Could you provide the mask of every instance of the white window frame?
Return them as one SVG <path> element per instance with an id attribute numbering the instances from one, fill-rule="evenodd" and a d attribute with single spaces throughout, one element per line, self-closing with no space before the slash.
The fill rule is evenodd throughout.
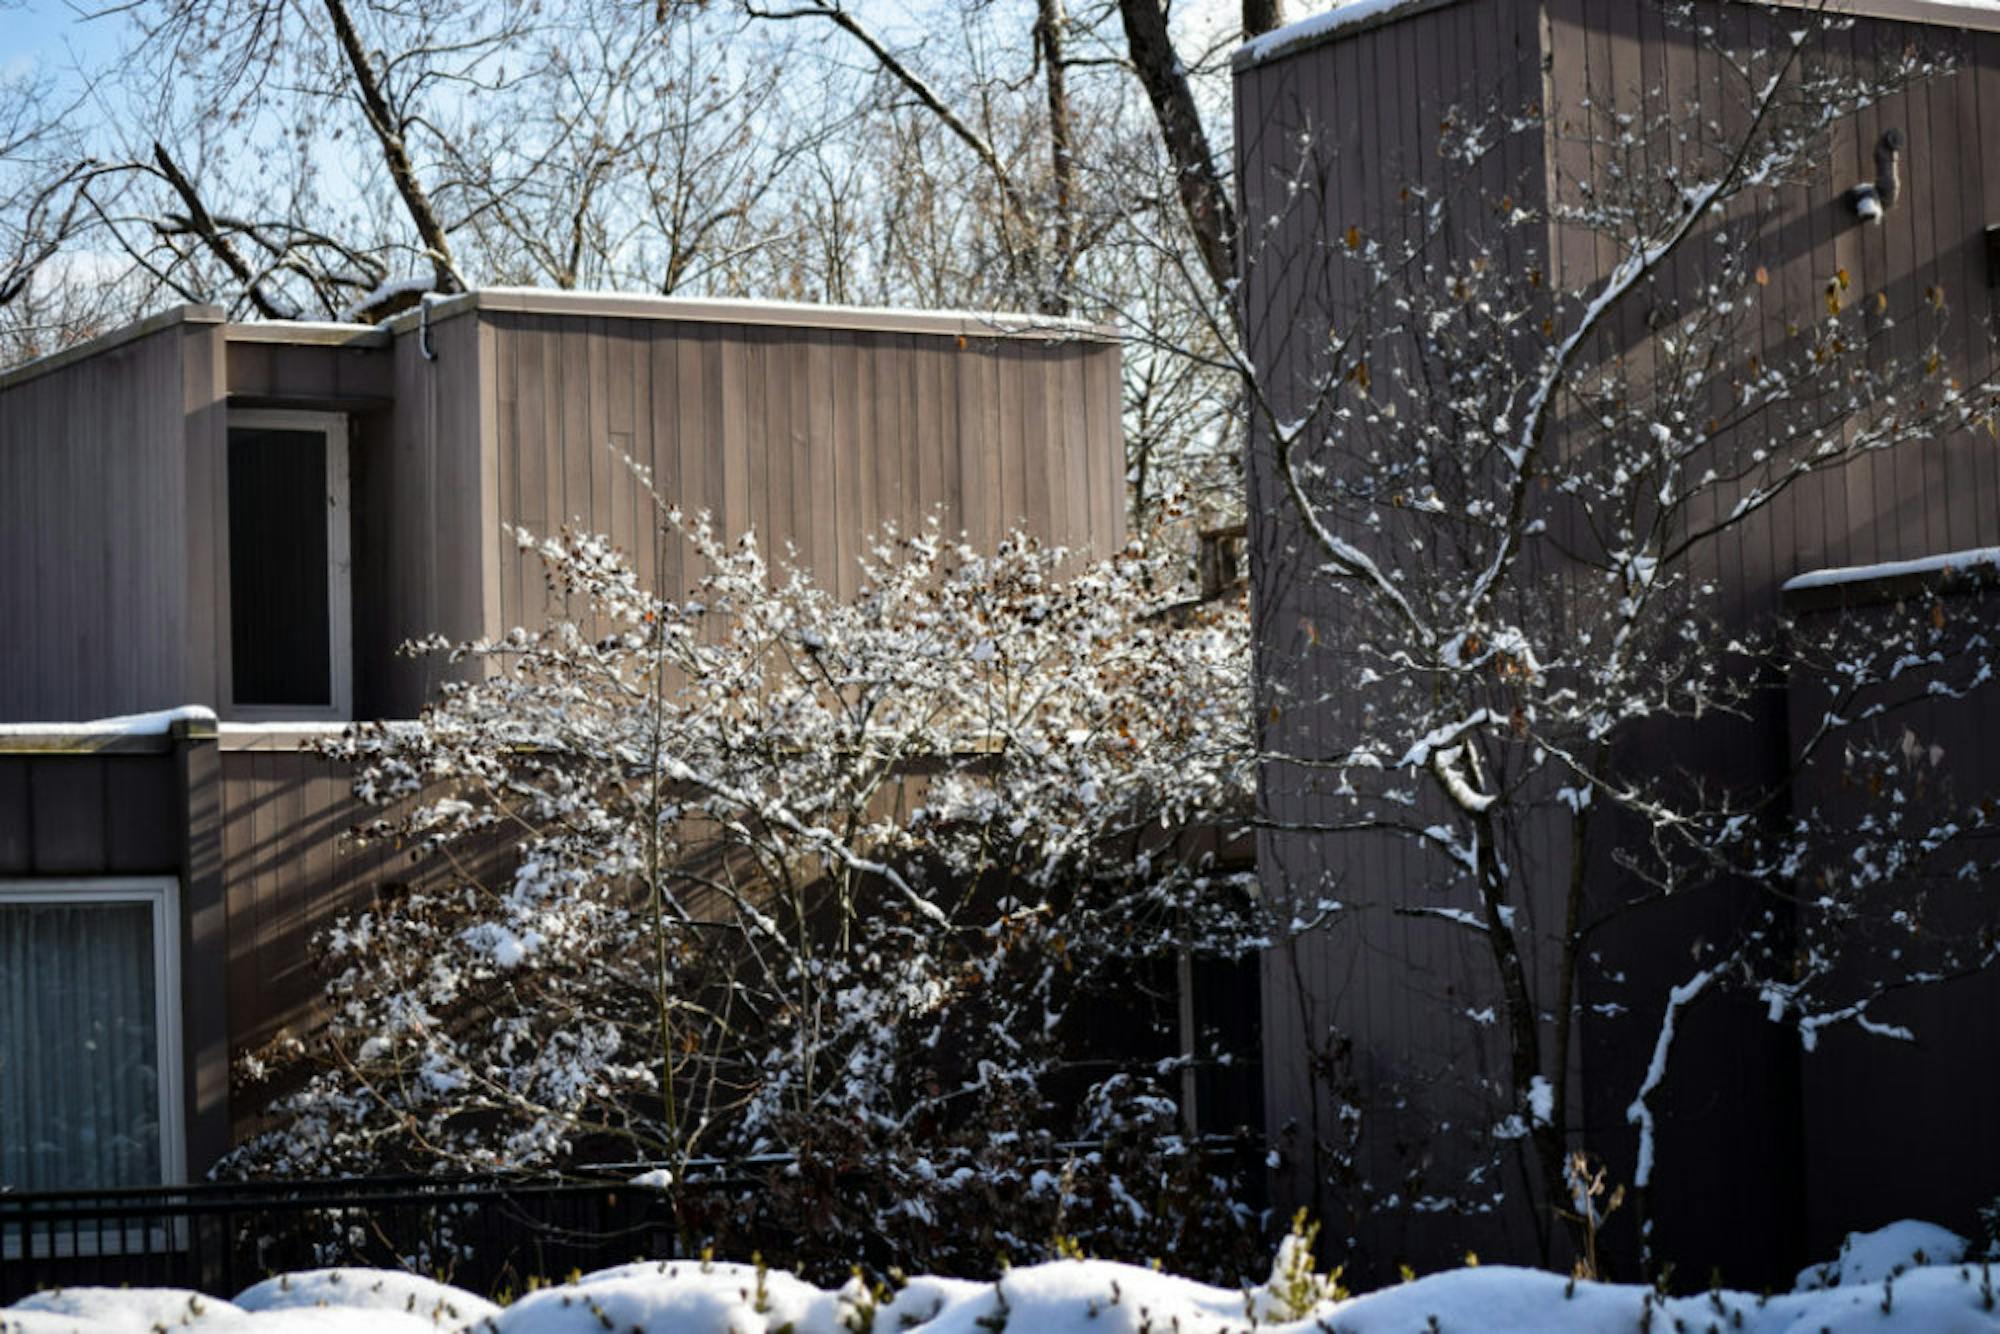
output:
<path id="1" fill-rule="evenodd" d="M 68 906 L 91 903 L 144 903 L 150 905 L 155 977 L 155 1020 L 159 1082 L 161 1186 L 181 1185 L 186 1182 L 186 1145 L 181 1000 L 179 881 L 174 877 L 127 877 L 0 879 L 0 908 L 28 905 Z M 139 1253 L 185 1242 L 177 1232 L 171 1242 L 163 1229 L 129 1224 L 106 1231 L 100 1240 L 95 1230 L 75 1238 L 58 1233 L 51 1253 L 49 1239 L 30 1232 L 28 1241 L 37 1256 Z M 0 1241 L 0 1258 L 19 1259 L 24 1248 L 23 1239 L 10 1227 Z"/>
<path id="2" fill-rule="evenodd" d="M 326 440 L 327 542 L 330 674 L 330 705 L 241 705 L 235 702 L 233 677 L 234 607 L 230 604 L 226 627 L 228 643 L 221 665 L 226 683 L 224 716 L 246 722 L 345 721 L 352 720 L 352 675 L 351 570 L 349 509 L 348 419 L 344 414 L 284 409 L 229 409 L 226 429 L 318 431 Z M 226 479 L 223 512 L 228 512 Z"/>

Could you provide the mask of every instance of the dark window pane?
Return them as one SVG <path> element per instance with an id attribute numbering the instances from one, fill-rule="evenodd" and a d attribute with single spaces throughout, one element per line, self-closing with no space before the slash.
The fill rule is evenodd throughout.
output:
<path id="1" fill-rule="evenodd" d="M 328 513 L 326 438 L 318 431 L 232 429 L 229 433 L 228 477 L 233 701 L 239 705 L 328 705 L 332 703 L 327 533 Z"/>

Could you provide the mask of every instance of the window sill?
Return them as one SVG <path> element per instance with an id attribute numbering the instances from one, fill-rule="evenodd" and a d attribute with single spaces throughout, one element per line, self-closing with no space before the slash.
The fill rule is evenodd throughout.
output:
<path id="1" fill-rule="evenodd" d="M 220 748 L 225 751 L 294 751 L 317 742 L 341 736 L 354 723 L 350 720 L 326 721 L 287 719 L 267 721 L 224 721 L 217 728 Z"/>

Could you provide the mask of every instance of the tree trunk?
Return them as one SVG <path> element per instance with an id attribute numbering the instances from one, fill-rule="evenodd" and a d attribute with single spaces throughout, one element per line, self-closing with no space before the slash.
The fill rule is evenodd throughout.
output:
<path id="1" fill-rule="evenodd" d="M 1044 314 L 1065 315 L 1070 312 L 1070 288 L 1076 256 L 1075 202 L 1077 198 L 1071 115 L 1067 92 L 1064 48 L 1068 19 L 1063 0 L 1038 0 L 1035 31 L 1038 53 L 1045 71 L 1053 182 L 1055 190 L 1054 249 L 1040 302 Z"/>
<path id="2" fill-rule="evenodd" d="M 1242 11 L 1242 37 L 1247 40 L 1273 30 L 1284 23 L 1282 0 L 1243 0 Z"/>
<path id="3" fill-rule="evenodd" d="M 1162 0 L 1118 0 L 1132 64 L 1152 104 L 1176 177 L 1178 192 L 1204 266 L 1218 293 L 1234 312 L 1233 288 L 1236 275 L 1235 219 L 1226 188 L 1213 158 L 1185 70 L 1173 47 Z"/>

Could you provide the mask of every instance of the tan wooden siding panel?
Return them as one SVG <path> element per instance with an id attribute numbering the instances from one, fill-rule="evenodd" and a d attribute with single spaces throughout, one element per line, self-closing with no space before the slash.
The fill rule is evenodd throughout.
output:
<path id="1" fill-rule="evenodd" d="M 653 552 L 650 505 L 608 447 L 629 448 L 652 468 L 663 498 L 691 514 L 707 507 L 727 540 L 754 528 L 768 558 L 782 563 L 789 542 L 802 562 L 839 591 L 857 587 L 860 540 L 889 523 L 910 532 L 935 510 L 951 533 L 967 530 L 986 543 L 1019 522 L 1048 541 L 1108 549 L 1123 533 L 1122 441 L 1117 426 L 1117 348 L 1102 344 L 932 337 L 904 333 L 692 324 L 508 312 L 482 316 L 492 342 L 496 448 L 509 457 L 498 468 L 496 524 L 516 523 L 540 531 L 566 520 L 609 534 L 648 576 L 682 589 L 692 573 L 678 547 Z M 539 618 L 539 573 L 503 547 L 498 616 L 502 628 Z M 554 501 L 536 492 L 536 476 L 546 475 Z M 542 475 L 538 459 L 562 460 Z"/>
<path id="2" fill-rule="evenodd" d="M 0 636 L 0 717 L 11 721 L 78 720 L 175 705 L 190 700 L 189 681 L 189 547 L 185 434 L 190 408 L 183 358 L 189 342 L 216 337 L 218 325 L 172 324 L 0 390 L 0 570 L 4 570 L 6 633 Z"/>
<path id="3" fill-rule="evenodd" d="M 262 1048 L 278 1039 L 306 1034 L 323 1016 L 325 974 L 318 968 L 322 936 L 342 918 L 366 907 L 383 888 L 401 882 L 434 884 L 453 877 L 451 866 L 441 859 L 416 860 L 385 845 L 360 843 L 349 831 L 376 813 L 351 795 L 348 767 L 309 753 L 224 749 L 221 754 L 220 797 L 223 879 L 228 941 L 227 984 L 233 1058 Z M 472 875 L 491 881 L 506 874 L 507 855 L 483 848 L 466 856 L 463 863 Z M 248 1102 L 236 1109 L 240 1118 L 255 1110 Z"/>

